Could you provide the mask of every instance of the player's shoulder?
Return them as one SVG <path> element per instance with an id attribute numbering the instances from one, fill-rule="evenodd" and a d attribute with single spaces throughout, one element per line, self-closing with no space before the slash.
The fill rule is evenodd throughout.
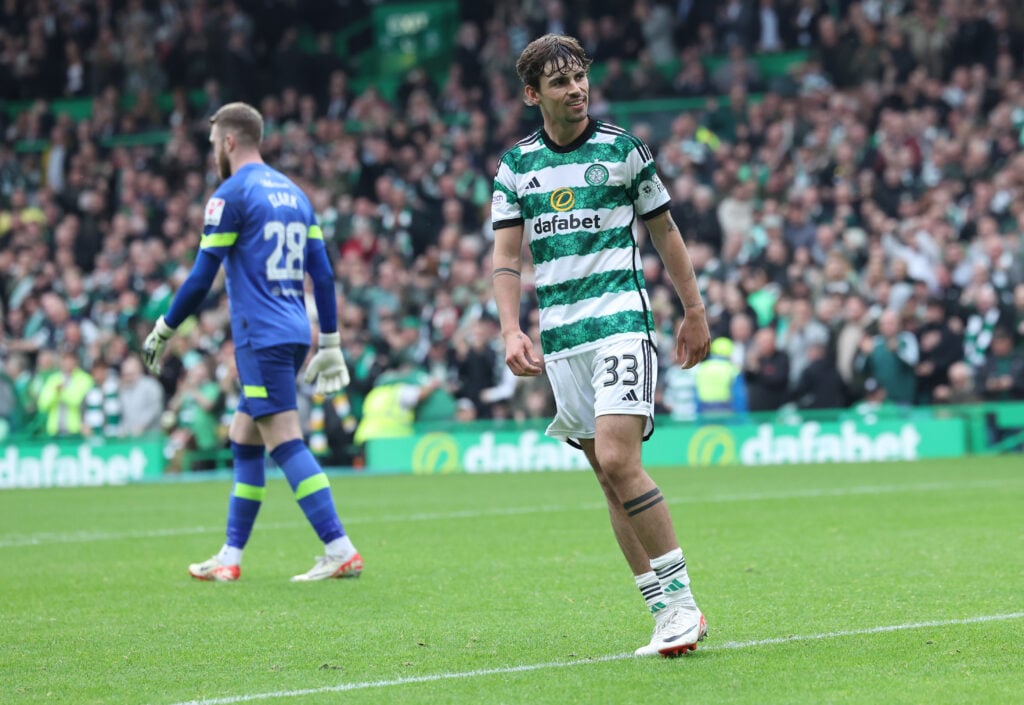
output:
<path id="1" fill-rule="evenodd" d="M 524 153 L 531 151 L 538 146 L 543 144 L 542 139 L 542 133 L 541 129 L 537 129 L 529 135 L 520 140 L 507 149 L 501 156 L 498 163 L 504 163 L 514 170 L 516 166 L 520 161 Z"/>
<path id="2" fill-rule="evenodd" d="M 281 172 L 265 164 L 261 164 L 256 168 L 252 169 L 247 175 L 247 192 L 250 198 L 261 200 L 267 200 L 275 206 L 284 205 L 303 210 L 308 210 L 312 208 L 306 193 L 291 179 Z"/>
<path id="3" fill-rule="evenodd" d="M 274 191 L 289 190 L 301 193 L 301 189 L 286 175 L 266 164 L 261 163 L 239 173 L 238 176 L 244 176 L 246 186 L 251 189 L 266 191 Z"/>
<path id="4" fill-rule="evenodd" d="M 595 132 L 597 136 L 621 149 L 624 156 L 635 149 L 644 160 L 651 159 L 652 155 L 649 148 L 642 139 L 631 132 L 613 123 L 598 119 Z"/>
<path id="5" fill-rule="evenodd" d="M 244 188 L 241 180 L 233 175 L 219 184 L 207 202 L 204 213 L 204 224 L 208 227 L 231 227 L 230 223 L 238 216 L 244 197 Z M 225 214 L 226 210 L 228 215 L 225 222 Z"/>

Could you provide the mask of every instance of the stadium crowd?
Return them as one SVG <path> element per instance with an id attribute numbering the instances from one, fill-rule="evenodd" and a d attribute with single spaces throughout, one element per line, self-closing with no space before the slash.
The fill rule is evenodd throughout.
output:
<path id="1" fill-rule="evenodd" d="M 217 173 L 208 152 L 208 116 L 226 101 L 247 100 L 266 117 L 265 159 L 301 184 L 316 207 L 335 266 L 342 343 L 353 378 L 347 394 L 327 403 L 305 390 L 304 414 L 319 450 L 345 456 L 328 437 L 351 437 L 365 395 L 383 370 L 419 370 L 440 383 L 459 419 L 547 417 L 553 403 L 545 381 L 509 379 L 490 292 L 489 267 L 491 180 L 499 155 L 540 123 L 522 101 L 513 63 L 528 39 L 548 31 L 576 34 L 602 70 L 591 85 L 591 115 L 607 118 L 610 105 L 639 98 L 694 97 L 701 107 L 674 115 L 664 134 L 641 122 L 627 126 L 647 140 L 673 196 L 672 213 L 689 246 L 707 303 L 713 337 L 731 339 L 728 356 L 745 381 L 749 411 L 846 406 L 865 398 L 907 405 L 1024 398 L 1024 19 L 1002 0 L 731 0 L 720 2 L 464 2 L 451 65 L 439 81 L 419 67 L 407 72 L 392 99 L 370 85 L 357 93 L 349 60 L 333 51 L 332 32 L 369 13 L 373 3 L 9 0 L 0 4 L 0 94 L 20 107 L 0 112 L 0 415 L 16 433 L 130 436 L 168 431 L 173 448 L 215 448 L 224 441 L 221 416 L 238 393 L 222 285 L 176 339 L 159 380 L 145 375 L 135 353 L 190 268 Z M 669 283 L 650 244 L 642 240 L 644 270 L 659 333 L 667 344 L 678 315 Z M 660 408 L 685 419 L 694 391 L 687 372 L 665 367 L 660 380 Z M 760 76 L 758 56 L 798 50 L 806 55 L 782 78 Z M 91 97 L 91 115 L 78 121 L 55 109 L 55 99 Z M 537 336 L 535 303 L 525 301 L 524 329 Z M 299 45 L 302 25 L 318 27 L 311 50 Z M 114 139 L 167 130 L 167 141 Z"/>

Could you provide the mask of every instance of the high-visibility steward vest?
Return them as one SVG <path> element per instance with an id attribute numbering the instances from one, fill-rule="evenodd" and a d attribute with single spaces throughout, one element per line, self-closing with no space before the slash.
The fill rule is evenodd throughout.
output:
<path id="1" fill-rule="evenodd" d="M 707 410 L 720 410 L 727 411 L 731 409 L 732 399 L 732 385 L 737 373 L 736 367 L 730 360 L 714 357 L 704 360 L 696 369 L 696 379 L 697 397 L 700 405 Z"/>
<path id="2" fill-rule="evenodd" d="M 61 389 L 61 382 L 65 380 L 62 373 L 55 373 L 48 377 L 39 394 L 38 402 L 39 410 L 46 412 L 46 434 L 54 437 L 62 432 L 69 434 L 81 434 L 83 424 L 83 406 L 86 395 L 94 385 L 91 375 L 83 370 L 77 368 Z M 60 427 L 63 416 L 63 429 Z"/>
<path id="3" fill-rule="evenodd" d="M 362 418 L 357 427 L 354 438 L 357 445 L 373 439 L 405 437 L 413 434 L 414 410 L 404 409 L 400 402 L 400 392 L 404 384 L 396 383 L 374 387 L 365 398 L 362 410 Z"/>

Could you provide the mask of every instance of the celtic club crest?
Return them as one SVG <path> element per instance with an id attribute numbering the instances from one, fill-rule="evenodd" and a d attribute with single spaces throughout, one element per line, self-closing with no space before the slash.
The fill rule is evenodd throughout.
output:
<path id="1" fill-rule="evenodd" d="M 609 179 L 609 173 L 606 167 L 600 164 L 594 164 L 587 169 L 585 173 L 585 180 L 590 184 L 596 186 L 604 184 Z"/>

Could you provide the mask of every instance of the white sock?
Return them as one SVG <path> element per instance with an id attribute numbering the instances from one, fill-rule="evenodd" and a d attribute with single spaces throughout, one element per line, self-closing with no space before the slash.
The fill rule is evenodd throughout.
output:
<path id="1" fill-rule="evenodd" d="M 653 616 L 665 608 L 666 604 L 662 587 L 656 573 L 653 570 L 646 573 L 634 576 L 636 584 L 641 593 L 648 608 Z"/>
<path id="2" fill-rule="evenodd" d="M 231 566 L 236 565 L 240 565 L 242 556 L 243 549 L 229 546 L 225 543 L 220 550 L 217 556 L 222 565 Z"/>
<path id="3" fill-rule="evenodd" d="M 682 605 L 696 610 L 696 605 L 690 589 L 690 583 L 686 567 L 686 563 L 681 548 L 677 548 L 665 554 L 651 560 L 651 565 L 659 580 L 667 603 L 674 605 Z"/>
<path id="4" fill-rule="evenodd" d="M 356 551 L 355 547 L 348 536 L 344 535 L 325 544 L 325 554 L 331 557 L 345 561 L 352 556 Z"/>

